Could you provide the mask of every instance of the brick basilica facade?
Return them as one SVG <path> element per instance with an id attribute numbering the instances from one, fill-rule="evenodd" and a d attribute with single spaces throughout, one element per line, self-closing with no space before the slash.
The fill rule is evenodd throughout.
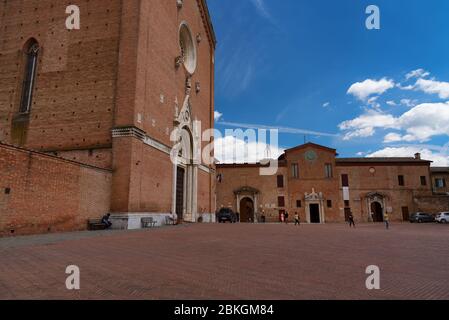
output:
<path id="1" fill-rule="evenodd" d="M 5 0 L 0 5 L 0 233 L 11 234 L 85 229 L 87 217 L 99 217 L 111 211 L 114 227 L 139 228 L 142 217 L 152 217 L 161 224 L 167 215 L 177 213 L 180 220 L 191 222 L 215 220 L 215 167 L 193 156 L 193 149 L 212 142 L 200 140 L 201 135 L 193 124 L 201 121 L 201 131 L 214 127 L 214 60 L 216 39 L 205 0 L 81 0 L 74 2 L 80 9 L 80 30 L 66 28 L 68 2 L 56 0 Z M 171 161 L 171 150 L 174 145 L 180 145 L 177 161 Z"/>
<path id="2" fill-rule="evenodd" d="M 410 214 L 419 211 L 434 213 L 441 211 L 449 211 L 449 195 L 435 187 L 435 179 L 446 179 L 442 176 L 449 171 L 445 168 L 431 170 L 431 161 L 423 160 L 419 154 L 409 158 L 339 158 L 335 149 L 330 148 L 311 143 L 308 143 L 285 151 L 278 161 L 278 171 L 276 175 L 266 176 L 260 174 L 261 164 L 217 164 L 217 207 L 229 207 L 239 214 L 240 222 L 260 221 L 263 214 L 268 222 L 278 222 L 282 213 L 288 212 L 291 220 L 295 212 L 300 215 L 301 221 L 311 223 L 344 222 L 351 212 L 358 222 L 381 222 L 386 212 L 392 221 L 408 221 Z"/>

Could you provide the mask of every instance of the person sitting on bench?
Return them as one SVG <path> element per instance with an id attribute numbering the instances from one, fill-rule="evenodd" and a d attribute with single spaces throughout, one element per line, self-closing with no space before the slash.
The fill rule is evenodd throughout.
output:
<path id="1" fill-rule="evenodd" d="M 176 225 L 178 221 L 178 217 L 176 213 L 171 214 L 173 215 L 168 216 L 168 221 L 169 219 L 170 224 Z"/>
<path id="2" fill-rule="evenodd" d="M 107 215 L 103 216 L 102 220 L 101 221 L 106 227 L 106 229 L 109 229 L 112 225 L 113 224 L 109 221 L 110 217 L 110 214 L 108 213 Z"/>

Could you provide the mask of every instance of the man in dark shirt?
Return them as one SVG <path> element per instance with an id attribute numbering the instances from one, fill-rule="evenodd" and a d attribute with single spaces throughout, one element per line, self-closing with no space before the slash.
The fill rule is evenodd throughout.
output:
<path id="1" fill-rule="evenodd" d="M 355 223 L 354 218 L 351 212 L 348 218 L 349 222 L 349 226 L 352 227 L 356 228 L 355 227 Z"/>
<path id="2" fill-rule="evenodd" d="M 103 216 L 102 221 L 102 222 L 106 227 L 106 229 L 109 229 L 112 225 L 113 224 L 109 221 L 110 217 L 110 214 L 108 213 L 107 215 Z"/>

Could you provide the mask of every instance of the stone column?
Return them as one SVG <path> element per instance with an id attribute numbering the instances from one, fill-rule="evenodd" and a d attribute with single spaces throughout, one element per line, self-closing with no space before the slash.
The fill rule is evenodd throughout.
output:
<path id="1" fill-rule="evenodd" d="M 192 169 L 192 206 L 191 210 L 192 216 L 192 222 L 197 222 L 198 216 L 198 166 L 193 164 Z"/>

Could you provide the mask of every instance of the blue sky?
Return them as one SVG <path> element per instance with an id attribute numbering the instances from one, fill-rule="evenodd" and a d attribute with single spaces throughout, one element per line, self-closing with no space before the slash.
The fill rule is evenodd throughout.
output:
<path id="1" fill-rule="evenodd" d="M 449 165 L 449 148 L 444 148 L 449 138 L 449 0 L 377 0 L 373 1 L 351 0 L 208 0 L 218 42 L 216 56 L 216 84 L 215 107 L 222 116 L 217 118 L 216 127 L 222 131 L 236 123 L 265 126 L 284 127 L 330 134 L 326 135 L 308 134 L 306 140 L 336 148 L 341 156 L 410 156 L 419 151 L 439 165 Z M 381 13 L 381 30 L 366 30 L 366 9 L 369 4 L 377 4 Z M 304 143 L 304 135 L 292 133 L 280 133 L 279 146 L 286 148 Z"/>

